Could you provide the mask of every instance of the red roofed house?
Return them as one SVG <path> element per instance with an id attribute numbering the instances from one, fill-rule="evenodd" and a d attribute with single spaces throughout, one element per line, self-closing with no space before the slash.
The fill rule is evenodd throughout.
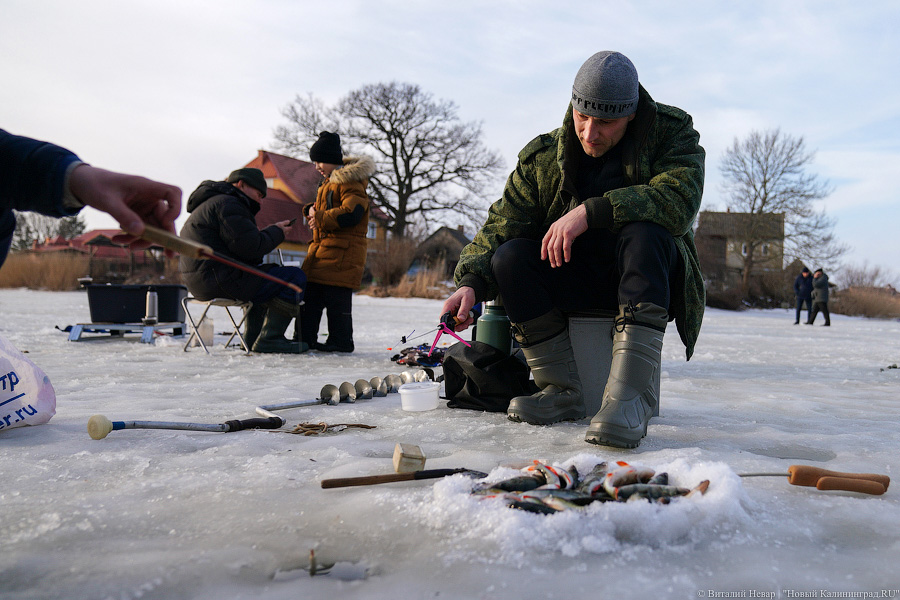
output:
<path id="1" fill-rule="evenodd" d="M 265 227 L 276 222 L 297 218 L 296 222 L 288 231 L 285 242 L 279 247 L 281 257 L 275 256 L 268 260 L 277 262 L 282 258 L 286 262 L 302 262 L 312 235 L 302 216 L 302 206 L 314 202 L 318 186 L 322 179 L 312 163 L 259 149 L 258 156 L 244 166 L 260 169 L 267 181 L 268 189 L 266 196 L 261 202 L 261 210 L 256 216 L 257 226 Z M 386 237 L 389 218 L 380 208 L 370 205 L 369 239 L 384 243 Z M 370 244 L 370 252 L 373 251 L 374 244 Z"/>
<path id="2" fill-rule="evenodd" d="M 133 276 L 136 272 L 150 270 L 160 274 L 165 271 L 165 259 L 159 247 L 135 250 L 116 244 L 111 239 L 122 232 L 117 229 L 88 231 L 68 240 L 61 237 L 49 239 L 42 243 L 34 241 L 31 252 L 40 253 L 73 253 L 89 255 L 89 264 L 87 276 L 100 283 L 110 282 L 119 283 Z"/>

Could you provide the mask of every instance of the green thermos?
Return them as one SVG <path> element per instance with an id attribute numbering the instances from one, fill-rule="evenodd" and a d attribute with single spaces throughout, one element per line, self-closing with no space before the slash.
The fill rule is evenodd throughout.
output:
<path id="1" fill-rule="evenodd" d="M 477 320 L 476 335 L 476 341 L 484 342 L 498 349 L 508 355 L 511 351 L 512 345 L 512 340 L 510 332 L 510 322 L 501 300 L 484 302 L 482 314 Z"/>

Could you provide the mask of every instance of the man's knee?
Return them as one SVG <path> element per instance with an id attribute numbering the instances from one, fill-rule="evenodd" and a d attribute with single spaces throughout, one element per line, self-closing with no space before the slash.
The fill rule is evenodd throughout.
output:
<path id="1" fill-rule="evenodd" d="M 535 256 L 539 257 L 539 243 L 529 239 L 517 238 L 501 244 L 494 253 L 491 260 L 491 268 L 496 278 L 502 279 L 506 276 L 515 277 Z"/>
<path id="2" fill-rule="evenodd" d="M 643 248 L 647 249 L 657 247 L 669 252 L 675 252 L 676 249 L 673 235 L 664 227 L 655 223 L 645 222 L 634 222 L 626 225 L 620 230 L 619 237 L 624 246 L 635 247 L 639 250 Z"/>
<path id="3" fill-rule="evenodd" d="M 634 222 L 623 227 L 619 234 L 618 249 L 620 264 L 625 270 L 629 267 L 642 269 L 659 265 L 668 271 L 674 269 L 680 256 L 672 234 L 668 230 L 658 224 L 645 222 Z"/>

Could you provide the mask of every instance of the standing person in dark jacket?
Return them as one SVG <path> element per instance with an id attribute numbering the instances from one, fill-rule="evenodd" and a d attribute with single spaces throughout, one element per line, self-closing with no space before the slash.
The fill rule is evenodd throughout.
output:
<path id="1" fill-rule="evenodd" d="M 701 325 L 705 295 L 692 229 L 701 202 L 705 154 L 689 115 L 680 109 L 655 102 L 638 82 L 637 70 L 628 58 L 618 52 L 600 52 L 589 58 L 577 73 L 562 128 L 536 138 L 521 151 L 501 197 L 490 209 L 487 222 L 461 253 L 455 276 L 458 289 L 441 307 L 460 318 L 459 331 L 473 323 L 468 314 L 476 302 L 501 296 L 540 393 L 513 398 L 507 411 L 510 420 L 541 424 L 585 418 L 586 409 L 568 330 L 566 311 L 592 309 L 618 310 L 610 371 L 599 412 L 592 419 L 585 438 L 587 442 L 629 448 L 638 446 L 660 401 L 654 380 L 660 368 L 663 335 L 669 320 L 674 319 L 690 359 Z"/>
<path id="2" fill-rule="evenodd" d="M 141 246 L 148 243 L 136 241 L 135 237 L 143 233 L 145 222 L 175 233 L 174 222 L 181 212 L 181 190 L 174 186 L 150 180 L 143 177 L 112 172 L 83 163 L 73 152 L 54 144 L 12 134 L 0 129 L 0 266 L 4 262 L 10 247 L 16 223 L 13 211 L 31 211 L 54 217 L 74 216 L 86 205 L 108 213 L 116 219 L 126 234 L 115 241 Z"/>
<path id="3" fill-rule="evenodd" d="M 794 286 L 796 301 L 796 306 L 795 325 L 800 323 L 800 316 L 803 303 L 805 303 L 807 308 L 808 322 L 812 309 L 812 304 L 813 278 L 808 268 L 804 266 L 799 276 L 795 279 Z"/>
<path id="4" fill-rule="evenodd" d="M 300 268 L 270 264 L 260 264 L 265 256 L 283 242 L 291 221 L 282 221 L 259 230 L 254 218 L 261 208 L 259 201 L 266 196 L 267 185 L 262 172 L 254 167 L 235 170 L 223 182 L 205 181 L 189 196 L 187 207 L 190 216 L 181 230 L 181 237 L 207 245 L 217 252 L 259 268 L 280 279 L 304 288 L 307 278 Z M 186 285 L 193 296 L 199 299 L 228 298 L 252 302 L 253 306 L 247 316 L 245 342 L 256 352 L 300 353 L 307 348 L 296 339 L 291 341 L 284 338 L 284 333 L 294 317 L 299 318 L 301 299 L 293 290 L 244 271 L 210 260 L 199 260 L 182 256 L 181 269 Z"/>
<path id="5" fill-rule="evenodd" d="M 304 207 L 304 214 L 314 235 L 302 267 L 308 278 L 304 310 L 302 338 L 311 348 L 327 352 L 353 352 L 352 293 L 361 283 L 366 261 L 368 242 L 369 199 L 366 190 L 369 179 L 375 170 L 374 161 L 368 157 L 343 157 L 339 134 L 324 131 L 310 148 L 310 158 L 325 179 L 319 186 L 315 202 Z M 318 344 L 317 337 L 323 311 L 327 311 L 328 336 L 325 344 Z"/>
<path id="6" fill-rule="evenodd" d="M 819 311 L 823 312 L 825 321 L 823 326 L 830 326 L 830 315 L 828 307 L 829 293 L 829 286 L 828 277 L 820 267 L 815 272 L 813 278 L 812 305 L 812 309 L 807 324 L 812 325 L 814 322 Z"/>

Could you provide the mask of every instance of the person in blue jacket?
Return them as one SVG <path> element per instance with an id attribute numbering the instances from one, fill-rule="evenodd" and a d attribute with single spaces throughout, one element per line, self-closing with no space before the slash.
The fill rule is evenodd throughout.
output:
<path id="1" fill-rule="evenodd" d="M 4 262 L 10 247 L 16 223 L 13 210 L 36 212 L 53 217 L 74 216 L 87 204 L 114 217 L 127 235 L 115 240 L 137 246 L 149 244 L 138 240 L 146 223 L 175 233 L 175 220 L 181 212 L 181 190 L 175 186 L 150 180 L 144 177 L 113 172 L 83 163 L 72 151 L 50 143 L 12 134 L 0 128 L 0 266 Z"/>
<path id="2" fill-rule="evenodd" d="M 795 280 L 794 285 L 796 300 L 795 326 L 800 323 L 800 317 L 802 306 L 805 302 L 807 310 L 807 320 L 809 320 L 809 316 L 812 310 L 812 304 L 813 278 L 809 269 L 804 266 L 801 272 Z"/>

